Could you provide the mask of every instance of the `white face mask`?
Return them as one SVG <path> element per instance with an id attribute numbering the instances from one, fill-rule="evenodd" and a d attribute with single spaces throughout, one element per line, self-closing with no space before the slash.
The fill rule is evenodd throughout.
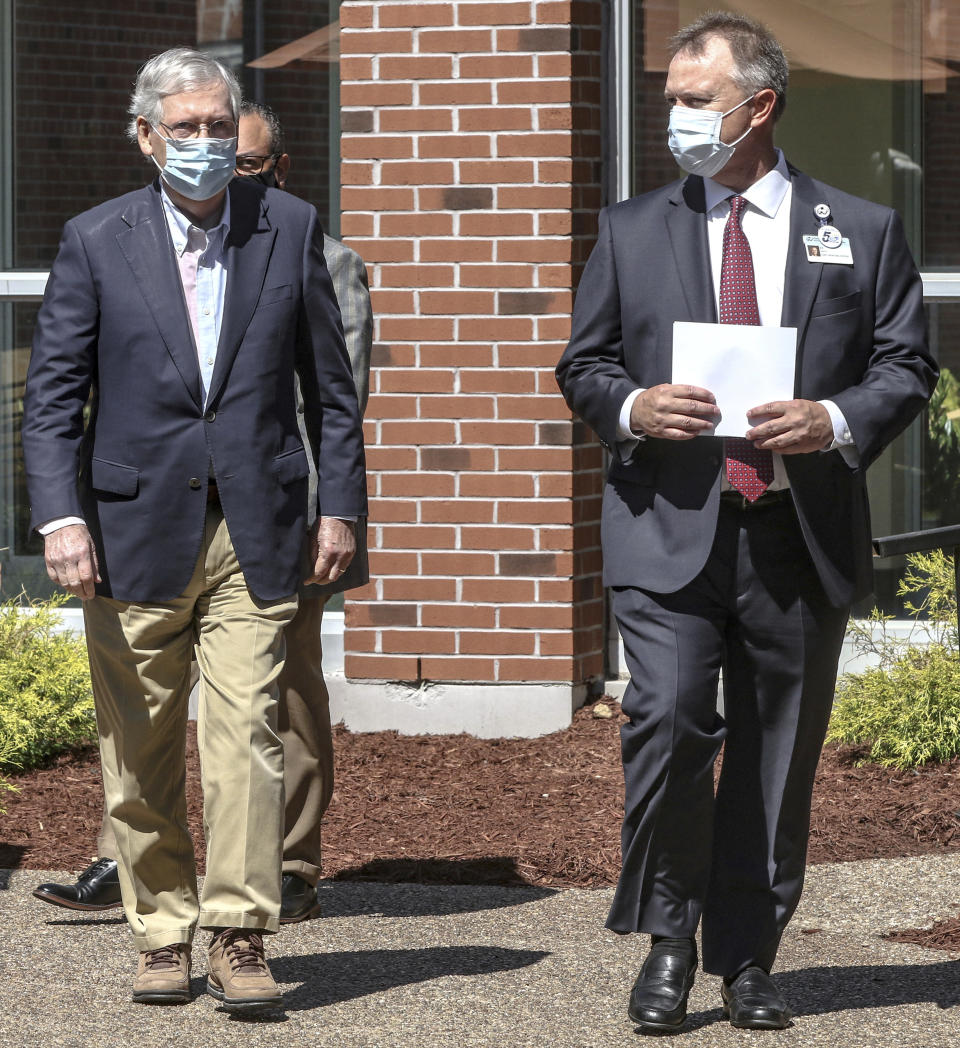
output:
<path id="1" fill-rule="evenodd" d="M 180 140 L 165 137 L 157 132 L 166 144 L 166 159 L 162 168 L 154 155 L 152 158 L 168 186 L 190 200 L 200 201 L 212 198 L 224 189 L 235 175 L 237 139 L 200 138 Z"/>
<path id="2" fill-rule="evenodd" d="M 722 122 L 725 117 L 750 102 L 753 95 L 726 112 L 698 109 L 675 105 L 671 108 L 668 129 L 668 145 L 678 165 L 686 172 L 710 178 L 719 172 L 731 158 L 737 145 L 750 133 L 751 127 L 733 143 L 723 143 L 720 138 Z"/>

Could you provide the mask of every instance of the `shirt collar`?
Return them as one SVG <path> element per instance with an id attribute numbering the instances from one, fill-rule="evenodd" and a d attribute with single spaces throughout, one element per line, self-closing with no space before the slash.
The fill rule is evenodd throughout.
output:
<path id="1" fill-rule="evenodd" d="M 161 178 L 161 197 L 174 248 L 178 256 L 182 255 L 187 246 L 188 231 L 194 223 L 172 202 Z M 230 195 L 228 191 L 224 198 L 224 203 L 220 221 L 215 227 L 207 231 L 208 247 L 215 246 L 219 252 L 230 225 Z"/>
<path id="2" fill-rule="evenodd" d="M 752 206 L 768 217 L 774 217 L 783 201 L 790 185 L 790 176 L 783 150 L 777 149 L 777 163 L 773 168 L 741 194 Z M 721 203 L 729 199 L 734 194 L 729 187 L 724 186 L 710 178 L 704 178 L 706 210 L 708 214 Z"/>

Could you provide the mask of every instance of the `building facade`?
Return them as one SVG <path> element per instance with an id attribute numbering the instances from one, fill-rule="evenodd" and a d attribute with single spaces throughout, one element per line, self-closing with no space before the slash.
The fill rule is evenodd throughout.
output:
<path id="1" fill-rule="evenodd" d="M 569 415 L 552 373 L 568 335 L 574 294 L 602 204 L 663 184 L 678 175 L 665 146 L 663 87 L 668 36 L 703 10 L 729 6 L 673 0 L 354 0 L 286 4 L 281 15 L 258 0 L 101 3 L 89 10 L 51 0 L 5 0 L 0 28 L 0 293 L 1 539 L 4 595 L 48 591 L 36 540 L 29 535 L 17 433 L 20 395 L 37 295 L 67 216 L 152 177 L 134 148 L 123 141 L 123 100 L 143 58 L 176 43 L 212 48 L 238 69 L 248 95 L 272 104 L 287 126 L 293 166 L 288 188 L 316 204 L 328 228 L 358 250 L 367 263 L 377 325 L 367 422 L 372 583 L 346 600 L 342 675 L 334 668 L 333 705 L 352 727 L 531 735 L 565 725 L 576 703 L 620 671 L 600 576 L 599 517 L 604 461 L 594 435 Z M 766 21 L 785 44 L 793 73 L 779 141 L 794 164 L 829 182 L 900 209 L 923 274 L 933 342 L 947 375 L 930 409 L 871 470 L 875 535 L 960 523 L 960 390 L 952 377 L 958 364 L 960 210 L 953 187 L 960 94 L 960 0 L 744 0 L 734 6 Z M 894 614 L 899 563 L 881 562 L 875 600 Z"/>

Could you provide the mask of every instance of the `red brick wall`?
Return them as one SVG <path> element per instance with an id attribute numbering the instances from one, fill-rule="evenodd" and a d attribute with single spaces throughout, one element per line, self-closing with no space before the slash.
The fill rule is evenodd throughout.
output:
<path id="1" fill-rule="evenodd" d="M 341 7 L 342 203 L 344 236 L 368 262 L 377 329 L 366 429 L 371 498 L 371 584 L 347 602 L 346 671 L 351 678 L 495 682 L 537 681 L 578 682 L 603 673 L 603 599 L 599 581 L 599 448 L 558 396 L 553 370 L 568 335 L 575 281 L 595 231 L 600 181 L 600 2 L 587 2 L 404 2 L 348 0 Z"/>

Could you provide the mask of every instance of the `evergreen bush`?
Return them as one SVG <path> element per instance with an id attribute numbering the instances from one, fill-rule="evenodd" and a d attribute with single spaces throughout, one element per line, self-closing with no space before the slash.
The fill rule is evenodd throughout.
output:
<path id="1" fill-rule="evenodd" d="M 841 676 L 827 737 L 829 741 L 870 746 L 868 759 L 880 764 L 905 769 L 935 761 L 946 761 L 960 753 L 960 656 L 957 649 L 956 595 L 953 559 L 939 550 L 929 553 L 908 555 L 906 572 L 898 587 L 898 594 L 906 598 L 905 607 L 915 620 L 914 630 L 908 640 L 889 637 L 884 626 L 889 619 L 875 608 L 865 625 L 855 624 L 851 630 L 858 653 L 871 653 L 879 657 L 879 665 L 858 673 Z M 926 644 L 915 644 L 918 635 Z"/>
<path id="2" fill-rule="evenodd" d="M 0 771 L 28 770 L 64 749 L 96 739 L 93 702 L 85 642 L 69 633 L 57 632 L 61 607 L 68 598 L 57 595 L 48 600 L 25 604 L 17 599 L 0 604 Z M 0 778 L 1 789 L 11 786 Z"/>

